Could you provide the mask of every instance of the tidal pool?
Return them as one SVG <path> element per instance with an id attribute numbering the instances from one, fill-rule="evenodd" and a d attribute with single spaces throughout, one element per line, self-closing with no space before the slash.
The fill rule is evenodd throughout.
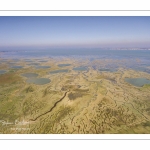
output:
<path id="1" fill-rule="evenodd" d="M 150 84 L 150 80 L 149 80 L 145 78 L 125 78 L 125 81 L 135 86 L 140 87 L 141 87 L 146 84 Z"/>
<path id="2" fill-rule="evenodd" d="M 47 60 L 38 60 L 38 62 L 47 62 Z"/>
<path id="3" fill-rule="evenodd" d="M 102 68 L 98 70 L 101 71 L 105 71 L 114 72 L 118 70 L 115 68 Z"/>
<path id="4" fill-rule="evenodd" d="M 30 60 L 26 59 L 25 62 L 33 62 L 33 60 Z"/>
<path id="5" fill-rule="evenodd" d="M 21 61 L 18 59 L 12 59 L 12 61 L 16 61 L 14 62 Z"/>
<path id="6" fill-rule="evenodd" d="M 79 66 L 81 67 L 77 67 L 73 68 L 73 70 L 78 71 L 86 71 L 88 68 L 84 66 Z"/>
<path id="7" fill-rule="evenodd" d="M 51 74 L 59 73 L 68 72 L 68 69 L 61 69 L 63 70 L 58 70 L 50 71 Z"/>
<path id="8" fill-rule="evenodd" d="M 13 65 L 13 66 L 17 64 L 14 62 L 8 62 L 9 65 Z"/>
<path id="9" fill-rule="evenodd" d="M 36 69 L 46 69 L 50 68 L 50 66 L 35 66 Z"/>
<path id="10" fill-rule="evenodd" d="M 23 73 L 25 74 L 20 74 L 23 76 L 29 78 L 37 77 L 39 75 L 35 73 Z"/>
<path id="11" fill-rule="evenodd" d="M 20 69 L 24 67 L 22 66 L 11 66 L 11 68 L 16 69 Z"/>
<path id="12" fill-rule="evenodd" d="M 99 71 L 110 71 L 110 69 L 106 68 L 101 68 L 103 69 L 99 69 Z"/>
<path id="13" fill-rule="evenodd" d="M 25 81 L 28 83 L 31 83 L 39 85 L 43 85 L 51 82 L 51 80 L 47 78 L 29 78 Z"/>
<path id="14" fill-rule="evenodd" d="M 72 64 L 58 64 L 59 68 L 60 67 L 70 66 Z"/>
<path id="15" fill-rule="evenodd" d="M 0 74 L 4 74 L 8 71 L 5 70 L 0 70 Z"/>
<path id="16" fill-rule="evenodd" d="M 35 65 L 39 65 L 39 63 L 31 63 L 27 65 L 32 65 L 30 66 Z"/>

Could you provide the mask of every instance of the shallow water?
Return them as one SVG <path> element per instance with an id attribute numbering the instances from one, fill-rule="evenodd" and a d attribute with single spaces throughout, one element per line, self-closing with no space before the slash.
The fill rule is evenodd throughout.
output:
<path id="1" fill-rule="evenodd" d="M 70 66 L 72 64 L 58 64 L 59 68 L 60 67 Z"/>
<path id="2" fill-rule="evenodd" d="M 78 71 L 86 71 L 88 68 L 84 66 L 80 66 L 82 67 L 77 67 L 73 68 L 73 70 Z"/>
<path id="3" fill-rule="evenodd" d="M 58 59 L 59 64 L 57 65 L 60 67 L 64 67 L 69 65 L 67 63 L 61 64 L 60 60 L 66 58 L 66 57 L 72 59 L 81 60 L 83 63 L 85 59 L 91 60 L 90 61 L 90 63 L 85 65 L 88 67 L 95 66 L 92 68 L 97 69 L 102 69 L 99 67 L 106 68 L 115 68 L 115 65 L 117 68 L 122 67 L 128 69 L 134 69 L 139 71 L 143 71 L 149 73 L 150 73 L 150 69 L 143 69 L 150 66 L 150 50 L 112 50 L 92 49 L 48 49 L 50 50 L 45 50 L 44 52 L 40 50 L 30 51 L 32 50 L 20 51 L 22 50 L 15 52 L 15 50 L 12 54 L 12 50 L 5 52 L 2 53 L 2 58 L 0 61 L 1 62 L 3 61 L 4 63 L 9 60 L 16 62 L 17 61 L 23 60 L 29 62 L 28 65 L 41 65 L 41 63 L 36 63 L 39 62 L 45 62 L 52 59 Z M 77 67 L 77 68 L 72 69 L 75 70 L 79 71 L 88 70 L 86 69 L 82 69 Z M 101 61 L 101 64 L 106 64 L 101 66 L 96 63 L 95 60 Z M 142 68 L 137 68 L 139 67 L 144 67 Z M 106 70 L 105 70 L 103 71 L 108 71 Z"/>
<path id="4" fill-rule="evenodd" d="M 39 65 L 39 63 L 29 63 L 31 64 L 26 64 L 29 65 Z"/>
<path id="5" fill-rule="evenodd" d="M 150 80 L 149 80 L 145 78 L 125 78 L 125 81 L 135 86 L 141 87 L 146 84 L 150 84 Z"/>
<path id="6" fill-rule="evenodd" d="M 140 66 L 138 67 L 132 67 L 131 69 L 138 71 L 140 71 L 150 73 L 150 69 L 149 69 L 145 67 Z"/>
<path id="7" fill-rule="evenodd" d="M 102 68 L 98 70 L 101 71 L 105 71 L 114 72 L 118 70 L 114 68 L 113 68 Z"/>
<path id="8" fill-rule="evenodd" d="M 150 51 L 148 50 L 113 50 L 93 49 L 95 48 L 89 49 L 65 49 L 62 48 L 58 49 L 52 49 L 44 50 L 44 53 L 42 50 L 38 50 L 32 51 L 31 50 L 21 51 L 21 50 L 16 52 L 14 51 L 13 53 L 12 49 L 8 50 L 8 51 L 3 53 L 3 58 L 7 57 L 22 58 L 22 57 L 27 58 L 40 57 L 44 57 L 61 56 L 78 56 L 76 57 L 83 56 L 88 56 L 92 57 L 92 58 L 96 56 L 96 57 L 103 58 L 115 58 L 119 59 L 124 58 L 130 59 L 128 58 L 136 58 L 147 59 L 147 61 L 150 57 Z"/>
<path id="9" fill-rule="evenodd" d="M 25 74 L 20 74 L 23 76 L 28 78 L 37 77 L 39 75 L 35 73 L 23 73 Z"/>
<path id="10" fill-rule="evenodd" d="M 38 62 L 47 62 L 47 60 L 38 60 Z"/>
<path id="11" fill-rule="evenodd" d="M 24 67 L 22 66 L 11 66 L 11 68 L 16 69 L 20 69 Z"/>
<path id="12" fill-rule="evenodd" d="M 0 70 L 0 74 L 4 74 L 8 71 L 5 70 Z"/>
<path id="13" fill-rule="evenodd" d="M 50 71 L 51 74 L 59 73 L 68 72 L 68 69 L 61 69 L 63 70 L 58 70 Z"/>
<path id="14" fill-rule="evenodd" d="M 33 60 L 23 60 L 26 62 L 33 62 Z"/>
<path id="15" fill-rule="evenodd" d="M 31 83 L 39 85 L 43 85 L 51 82 L 51 80 L 47 78 L 30 78 L 26 80 L 27 83 Z"/>
<path id="16" fill-rule="evenodd" d="M 36 69 L 45 69 L 50 68 L 50 66 L 35 66 Z"/>
<path id="17" fill-rule="evenodd" d="M 9 62 L 6 64 L 10 65 L 14 65 L 13 66 L 17 64 L 14 62 Z"/>

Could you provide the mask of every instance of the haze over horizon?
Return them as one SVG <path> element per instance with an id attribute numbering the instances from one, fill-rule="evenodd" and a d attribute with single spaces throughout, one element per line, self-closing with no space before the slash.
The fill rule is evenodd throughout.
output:
<path id="1" fill-rule="evenodd" d="M 131 17 L 126 17 L 122 16 L 117 17 L 109 16 L 111 17 L 95 16 L 97 17 L 91 16 L 87 16 L 81 17 L 79 16 L 75 17 L 73 16 L 69 17 L 65 16 L 61 17 L 49 16 L 36 17 L 28 16 L 24 17 L 24 16 L 18 17 L 14 16 L 10 17 L 6 17 L 0 16 L 0 50 L 27 49 L 37 49 L 62 48 L 102 48 L 106 49 L 108 48 L 112 49 L 119 48 L 150 48 L 150 16 L 144 17 L 137 17 L 139 16 Z"/>

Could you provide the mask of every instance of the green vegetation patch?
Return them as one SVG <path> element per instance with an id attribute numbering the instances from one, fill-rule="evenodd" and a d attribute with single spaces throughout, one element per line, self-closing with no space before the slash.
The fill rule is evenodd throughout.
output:
<path id="1" fill-rule="evenodd" d="M 76 85 L 66 85 L 62 87 L 61 90 L 63 91 L 72 90 L 76 88 Z"/>
<path id="2" fill-rule="evenodd" d="M 33 92 L 34 90 L 35 89 L 31 86 L 29 86 L 25 89 L 26 93 Z"/>
<path id="3" fill-rule="evenodd" d="M 21 79 L 21 78 L 15 74 L 13 73 L 5 73 L 7 74 L 0 75 L 0 84 L 11 84 L 15 83 L 22 80 Z"/>
<path id="4" fill-rule="evenodd" d="M 80 92 L 89 92 L 89 89 L 76 89 L 73 91 Z"/>
<path id="5" fill-rule="evenodd" d="M 13 121 L 22 115 L 21 102 L 22 98 L 20 97 L 16 97 L 9 99 L 9 101 L 3 101 L 5 102 L 1 103 L 0 108 L 0 120 L 6 120 L 10 121 L 11 120 Z"/>
<path id="6" fill-rule="evenodd" d="M 98 86 L 99 92 L 103 95 L 105 95 L 107 91 L 105 87 L 103 86 Z"/>
<path id="7" fill-rule="evenodd" d="M 81 97 L 85 95 L 86 94 L 79 92 L 81 93 L 77 92 L 73 93 L 72 92 L 68 94 L 68 96 L 70 100 L 74 100 Z"/>
<path id="8" fill-rule="evenodd" d="M 51 94 L 54 95 L 52 94 L 57 94 L 59 92 L 51 90 L 48 88 L 50 87 L 46 88 L 43 92 L 43 97 L 44 97 Z"/>
<path id="9" fill-rule="evenodd" d="M 146 122 L 141 124 L 145 127 L 150 126 L 150 121 L 148 121 Z"/>
<path id="10" fill-rule="evenodd" d="M 150 84 L 146 84 L 142 87 L 145 88 L 150 88 Z"/>

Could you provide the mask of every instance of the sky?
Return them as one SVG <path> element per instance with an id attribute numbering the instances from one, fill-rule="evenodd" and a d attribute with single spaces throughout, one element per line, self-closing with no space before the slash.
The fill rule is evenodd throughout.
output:
<path id="1" fill-rule="evenodd" d="M 135 17 L 129 16 L 126 17 L 122 16 L 94 16 L 75 16 L 77 17 L 71 16 L 39 16 L 35 17 L 29 16 L 9 16 L 11 17 L 0 16 L 0 49 L 36 49 L 59 48 L 150 48 L 150 17 L 148 16 L 144 17 L 140 17 L 136 16 Z"/>

